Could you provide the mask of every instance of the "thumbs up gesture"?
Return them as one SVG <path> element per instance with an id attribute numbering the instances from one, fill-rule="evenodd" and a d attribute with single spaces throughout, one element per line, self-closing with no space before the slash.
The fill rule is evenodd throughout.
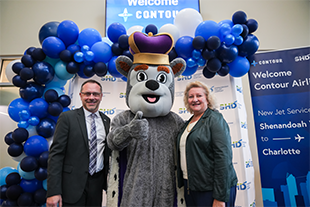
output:
<path id="1" fill-rule="evenodd" d="M 149 127 L 149 123 L 148 122 L 145 118 L 141 118 L 143 117 L 143 113 L 142 111 L 138 111 L 133 119 L 128 125 L 128 131 L 131 137 L 137 139 L 142 139 L 146 140 L 148 136 Z"/>

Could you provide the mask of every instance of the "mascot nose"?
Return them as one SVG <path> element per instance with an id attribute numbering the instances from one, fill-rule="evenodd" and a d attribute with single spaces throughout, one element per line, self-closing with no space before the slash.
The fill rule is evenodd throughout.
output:
<path id="1" fill-rule="evenodd" d="M 151 90 L 154 91 L 158 89 L 159 87 L 158 81 L 157 83 L 155 80 L 148 80 L 146 83 L 146 87 Z"/>

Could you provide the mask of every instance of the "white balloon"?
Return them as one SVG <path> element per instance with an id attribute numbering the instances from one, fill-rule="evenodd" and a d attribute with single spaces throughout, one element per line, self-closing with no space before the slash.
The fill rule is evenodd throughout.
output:
<path id="1" fill-rule="evenodd" d="M 107 37 L 102 37 L 102 41 L 105 42 L 111 46 L 112 46 L 113 42 Z"/>
<path id="2" fill-rule="evenodd" d="M 179 38 L 180 36 L 180 33 L 177 27 L 173 24 L 167 24 L 163 25 L 159 30 L 159 33 L 167 33 L 171 34 L 174 40 L 174 45 Z"/>
<path id="3" fill-rule="evenodd" d="M 137 31 L 142 32 L 142 31 L 144 27 L 140 26 L 136 25 L 138 26 L 133 26 L 127 30 L 127 35 L 129 36 L 133 33 Z"/>
<path id="4" fill-rule="evenodd" d="M 5 73 L 6 77 L 11 84 L 12 82 L 12 78 L 16 75 L 17 75 L 12 69 L 13 64 L 17 62 L 21 62 L 21 60 L 19 59 L 15 60 L 14 60 L 10 62 L 7 66 L 5 70 Z"/>
<path id="5" fill-rule="evenodd" d="M 201 15 L 197 10 L 190 8 L 186 8 L 177 13 L 177 14 L 174 20 L 174 25 L 179 29 L 180 35 L 181 36 L 186 36 L 195 37 L 195 31 L 197 27 L 203 20 L 202 16 Z"/>
<path id="6" fill-rule="evenodd" d="M 28 132 L 29 136 L 27 137 L 35 136 L 33 135 L 38 135 L 37 131 L 36 130 L 36 126 L 29 125 L 26 129 Z"/>
<path id="7" fill-rule="evenodd" d="M 11 156 L 14 161 L 20 162 L 23 158 L 27 156 L 24 152 L 22 154 L 16 157 L 13 157 Z"/>

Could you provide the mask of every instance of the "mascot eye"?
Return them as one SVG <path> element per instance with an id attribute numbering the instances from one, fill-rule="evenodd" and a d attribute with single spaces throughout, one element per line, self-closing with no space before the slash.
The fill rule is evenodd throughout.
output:
<path id="1" fill-rule="evenodd" d="M 147 80 L 148 77 L 147 76 L 145 72 L 143 71 L 141 71 L 137 73 L 137 79 L 139 82 Z"/>
<path id="2" fill-rule="evenodd" d="M 166 83 L 167 79 L 167 75 L 163 73 L 159 74 L 157 77 L 157 81 L 161 83 Z"/>

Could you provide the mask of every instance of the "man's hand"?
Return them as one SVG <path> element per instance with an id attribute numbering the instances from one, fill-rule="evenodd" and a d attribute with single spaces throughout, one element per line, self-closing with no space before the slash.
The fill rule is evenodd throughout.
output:
<path id="1" fill-rule="evenodd" d="M 62 207 L 62 199 L 61 195 L 57 195 L 49 197 L 48 197 L 46 201 L 46 206 L 49 207 L 58 207 L 56 206 Z"/>
<path id="2" fill-rule="evenodd" d="M 224 202 L 214 199 L 213 204 L 212 206 L 215 207 L 225 207 L 225 202 Z"/>

